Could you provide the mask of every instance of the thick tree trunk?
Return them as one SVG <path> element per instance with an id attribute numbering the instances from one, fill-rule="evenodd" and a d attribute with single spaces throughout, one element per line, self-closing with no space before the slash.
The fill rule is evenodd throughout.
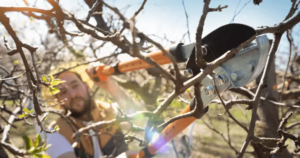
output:
<path id="1" fill-rule="evenodd" d="M 266 137 L 277 138 L 279 137 L 277 131 L 280 122 L 279 118 L 279 114 L 278 107 L 268 102 L 261 100 L 258 109 L 257 113 L 258 115 L 258 121 L 256 122 L 255 135 L 259 137 Z M 276 83 L 275 64 L 273 64 L 269 72 L 267 82 L 267 86 L 263 91 L 262 96 L 266 97 L 268 99 L 276 101 L 278 100 L 278 94 L 273 88 Z M 258 158 L 268 158 L 273 157 L 267 152 L 266 152 L 260 147 L 254 144 L 251 145 L 255 148 L 254 149 L 255 153 Z M 289 153 L 287 149 L 280 151 L 276 156 L 276 158 L 292 158 L 293 156 Z M 276 147 L 276 143 L 272 142 L 268 142 L 266 145 L 269 147 Z M 258 81 L 260 80 L 259 78 Z"/>

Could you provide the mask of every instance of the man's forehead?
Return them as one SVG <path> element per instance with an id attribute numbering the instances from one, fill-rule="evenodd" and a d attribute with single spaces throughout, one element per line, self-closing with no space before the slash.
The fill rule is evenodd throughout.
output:
<path id="1" fill-rule="evenodd" d="M 61 86 L 71 84 L 75 82 L 79 82 L 81 81 L 77 75 L 75 73 L 67 71 L 68 72 L 63 72 L 58 75 L 57 78 L 58 78 L 65 81 L 64 83 L 60 84 Z"/>

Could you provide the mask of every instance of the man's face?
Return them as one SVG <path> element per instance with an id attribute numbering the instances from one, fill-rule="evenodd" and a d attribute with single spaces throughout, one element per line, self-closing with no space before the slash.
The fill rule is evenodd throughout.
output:
<path id="1" fill-rule="evenodd" d="M 75 117 L 79 117 L 89 110 L 90 102 L 89 89 L 87 85 L 88 84 L 83 83 L 77 75 L 71 72 L 63 72 L 57 77 L 60 79 L 65 81 L 66 82 L 60 84 L 57 86 L 60 90 L 60 91 L 56 96 L 59 102 L 60 101 L 64 101 L 64 104 L 62 105 L 65 109 L 70 110 L 73 116 Z"/>

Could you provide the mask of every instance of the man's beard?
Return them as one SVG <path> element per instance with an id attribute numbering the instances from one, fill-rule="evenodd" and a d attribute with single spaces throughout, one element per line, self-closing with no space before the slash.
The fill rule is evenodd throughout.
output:
<path id="1" fill-rule="evenodd" d="M 81 97 L 76 97 L 73 99 L 72 99 L 70 103 L 72 104 L 70 105 L 73 105 L 73 101 L 79 99 L 80 99 L 84 102 L 84 106 L 83 106 L 84 108 L 81 112 L 70 110 L 71 112 L 71 116 L 75 118 L 79 118 L 88 112 L 89 112 L 91 105 L 91 97 L 89 93 L 87 91 L 87 98 L 89 99 L 85 100 Z"/>

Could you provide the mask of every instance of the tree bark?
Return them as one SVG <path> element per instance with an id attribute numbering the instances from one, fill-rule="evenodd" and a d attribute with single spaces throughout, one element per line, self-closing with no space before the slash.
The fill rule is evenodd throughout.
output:
<path id="1" fill-rule="evenodd" d="M 256 136 L 260 137 L 264 137 L 279 138 L 277 131 L 280 122 L 279 117 L 279 111 L 277 106 L 273 105 L 269 102 L 261 100 L 258 109 L 257 113 L 258 115 L 258 119 L 256 123 L 255 134 Z M 273 64 L 269 72 L 268 73 L 267 83 L 267 87 L 263 89 L 262 96 L 270 100 L 277 101 L 278 99 L 278 94 L 273 88 L 276 83 L 276 79 L 275 66 L 274 61 Z M 260 147 L 254 144 L 252 144 L 255 153 L 258 158 L 272 158 L 274 157 L 270 155 L 270 153 L 265 151 Z M 281 151 L 276 155 L 276 158 L 292 158 L 293 156 L 289 153 L 287 149 L 285 149 Z M 265 145 L 269 147 L 277 147 L 276 142 L 272 141 L 274 142 L 267 142 Z M 260 79 L 260 78 L 256 79 L 259 83 Z"/>

